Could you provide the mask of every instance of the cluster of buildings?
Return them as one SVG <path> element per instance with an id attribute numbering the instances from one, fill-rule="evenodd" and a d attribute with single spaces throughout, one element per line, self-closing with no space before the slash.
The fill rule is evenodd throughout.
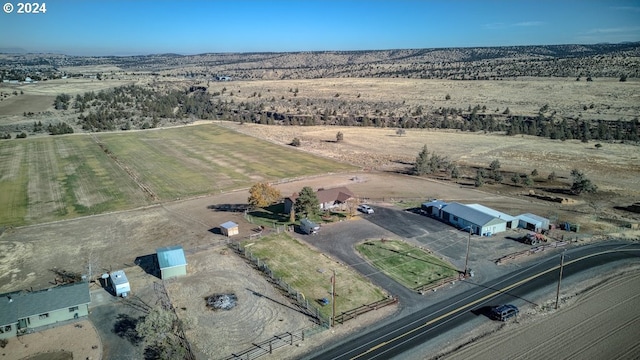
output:
<path id="1" fill-rule="evenodd" d="M 521 228 L 532 231 L 539 232 L 549 230 L 550 226 L 550 220 L 534 214 L 528 213 L 513 216 L 479 204 L 463 204 L 455 202 L 448 203 L 440 200 L 434 200 L 421 204 L 421 210 L 425 214 L 462 229 L 469 229 L 471 233 L 483 236 L 489 236 L 511 229 Z"/>
<path id="2" fill-rule="evenodd" d="M 18 291 L 10 293 L 0 294 L 0 339 L 7 339 L 39 328 L 88 316 L 91 299 L 88 281 L 85 281 L 36 291 Z M 160 279 L 165 279 L 187 275 L 187 263 L 182 246 L 159 247 L 156 252 L 157 263 Z M 104 285 L 113 295 L 125 297 L 131 292 L 131 287 L 124 270 L 117 270 L 103 275 Z"/>

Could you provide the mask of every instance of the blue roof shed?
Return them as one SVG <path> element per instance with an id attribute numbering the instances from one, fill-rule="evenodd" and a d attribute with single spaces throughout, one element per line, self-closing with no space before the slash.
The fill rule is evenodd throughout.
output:
<path id="1" fill-rule="evenodd" d="M 157 253 L 158 263 L 162 279 L 186 275 L 186 269 L 187 263 L 182 246 L 168 246 L 168 247 L 157 248 Z"/>

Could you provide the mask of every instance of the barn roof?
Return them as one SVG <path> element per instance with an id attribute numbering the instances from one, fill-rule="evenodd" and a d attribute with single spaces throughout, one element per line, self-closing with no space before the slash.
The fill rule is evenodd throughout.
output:
<path id="1" fill-rule="evenodd" d="M 516 217 L 510 215 L 491 208 L 484 206 L 480 204 L 467 204 L 466 206 L 480 211 L 484 213 L 492 216 L 498 218 L 503 219 L 507 221 L 513 221 L 517 219 Z"/>
<path id="2" fill-rule="evenodd" d="M 183 249 L 181 246 L 169 246 L 167 247 L 158 248 L 157 251 L 158 262 L 160 269 L 172 268 L 173 267 L 183 266 L 187 264 Z"/>
<path id="3" fill-rule="evenodd" d="M 544 224 L 549 222 L 549 220 L 540 216 L 533 214 L 529 213 L 525 213 L 525 214 L 518 215 L 517 218 L 527 222 L 531 224 L 540 223 Z"/>
<path id="4" fill-rule="evenodd" d="M 35 315 L 42 314 L 75 306 L 90 303 L 90 299 L 89 286 L 87 282 L 81 282 L 68 285 L 64 285 L 39 291 L 31 292 L 22 291 L 0 295 L 0 325 L 6 325 L 18 322 L 19 319 Z"/>
<path id="5" fill-rule="evenodd" d="M 457 217 L 464 219 L 469 222 L 479 226 L 484 226 L 490 223 L 494 223 L 507 222 L 503 219 L 500 219 L 494 216 L 485 213 L 481 211 L 468 206 L 464 204 L 453 202 L 446 206 L 443 211 Z"/>

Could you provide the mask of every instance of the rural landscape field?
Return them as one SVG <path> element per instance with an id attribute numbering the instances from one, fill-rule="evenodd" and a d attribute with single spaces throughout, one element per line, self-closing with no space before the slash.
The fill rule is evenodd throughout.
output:
<path id="1" fill-rule="evenodd" d="M 456 280 L 467 276 L 471 230 L 468 235 L 467 252 L 450 253 L 468 234 L 438 223 L 416 235 L 384 223 L 385 210 L 416 220 L 422 203 L 431 200 L 482 204 L 510 214 L 534 213 L 550 219 L 559 228 L 552 234 L 561 246 L 577 247 L 606 240 L 637 241 L 640 218 L 640 81 L 636 75 L 640 60 L 640 45 L 635 43 L 605 47 L 521 47 L 522 59 L 514 59 L 512 49 L 477 49 L 491 59 L 462 50 L 336 53 L 239 54 L 105 58 L 50 56 L 43 66 L 35 54 L 0 56 L 0 88 L 0 214 L 0 292 L 7 293 L 89 278 L 92 296 L 105 293 L 99 275 L 124 268 L 137 288 L 132 299 L 103 300 L 89 318 L 103 338 L 105 358 L 142 357 L 165 346 L 174 356 L 223 359 L 276 346 L 287 333 L 291 343 L 264 358 L 306 358 L 368 327 L 406 315 L 470 285 Z M 374 205 L 375 214 L 359 213 L 349 204 L 315 218 L 322 222 L 318 235 L 306 235 L 299 225 L 303 214 L 282 212 L 284 198 L 298 194 L 306 185 L 314 190 L 345 187 L 354 193 L 354 202 Z M 498 259 L 533 249 L 506 236 L 474 247 L 471 262 L 484 282 L 535 263 L 558 249 L 498 267 Z M 163 281 L 144 265 L 160 246 L 182 245 L 189 265 L 186 277 Z M 133 334 L 167 296 L 176 332 L 164 344 Z M 260 182 L 276 189 L 279 196 L 268 205 L 250 207 L 250 188 Z M 238 307 L 227 312 L 206 307 L 206 296 L 222 293 L 237 294 Z M 492 353 L 490 341 L 474 342 L 445 356 L 455 358 Z M 602 287 L 627 299 L 625 288 L 638 283 L 635 275 Z M 417 173 L 422 149 L 438 162 L 429 172 Z M 427 235 L 454 240 L 435 250 L 422 242 Z M 532 316 L 524 329 L 510 334 L 511 340 L 526 330 L 551 327 Z M 549 316 L 575 321 L 579 300 L 568 309 Z M 322 327 L 335 309 L 344 321 L 329 332 Z M 230 220 L 239 226 L 239 235 L 225 236 L 222 225 Z M 415 290 L 444 279 L 442 292 Z M 118 309 L 126 305 L 113 329 L 104 326 L 117 320 L 104 309 Z M 517 356 L 519 349 L 503 342 L 502 357 Z M 576 170 L 594 187 L 576 188 Z M 637 356 L 637 348 L 625 341 L 622 356 Z M 601 296 L 594 289 L 585 301 Z M 565 232 L 564 223 L 579 229 Z M 509 324 L 499 335 L 519 325 Z"/>

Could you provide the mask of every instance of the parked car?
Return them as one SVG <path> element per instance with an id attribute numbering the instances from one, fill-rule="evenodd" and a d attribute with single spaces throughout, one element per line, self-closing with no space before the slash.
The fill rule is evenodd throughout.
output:
<path id="1" fill-rule="evenodd" d="M 505 304 L 507 305 L 502 305 L 492 308 L 491 315 L 491 319 L 502 321 L 506 321 L 510 318 L 515 316 L 519 313 L 519 309 L 515 306 L 510 304 Z"/>
<path id="2" fill-rule="evenodd" d="M 369 214 L 373 214 L 374 212 L 374 210 L 369 206 L 365 204 L 362 204 L 358 206 L 358 210 L 364 213 Z"/>

